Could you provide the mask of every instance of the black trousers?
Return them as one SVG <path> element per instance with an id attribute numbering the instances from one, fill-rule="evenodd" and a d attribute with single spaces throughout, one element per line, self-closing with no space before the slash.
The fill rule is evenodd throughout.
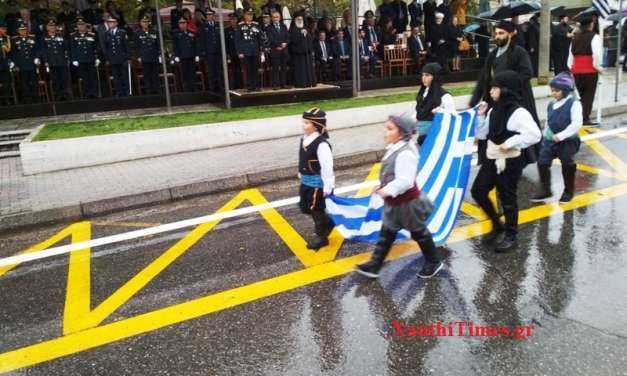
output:
<path id="1" fill-rule="evenodd" d="M 159 64 L 156 62 L 142 62 L 143 73 L 143 77 L 145 89 L 148 94 L 155 94 L 159 93 L 160 89 L 159 75 Z"/>
<path id="2" fill-rule="evenodd" d="M 22 101 L 25 103 L 33 103 L 36 99 L 37 75 L 35 70 L 19 70 L 20 77 L 22 94 Z"/>
<path id="3" fill-rule="evenodd" d="M 13 103 L 12 95 L 11 76 L 11 72 L 7 70 L 5 71 L 0 71 L 0 105 L 7 105 Z"/>
<path id="4" fill-rule="evenodd" d="M 219 91 L 223 87 L 222 78 L 222 61 L 219 54 L 208 54 L 206 58 L 207 64 L 209 89 L 213 91 Z"/>
<path id="5" fill-rule="evenodd" d="M 494 160 L 488 159 L 483 162 L 475 179 L 471 191 L 472 197 L 483 210 L 490 219 L 494 222 L 498 222 L 498 214 L 492 203 L 488 197 L 489 192 L 493 189 L 496 188 L 499 199 L 503 207 L 505 218 L 505 231 L 510 235 L 516 236 L 517 232 L 518 216 L 517 193 L 518 183 L 525 165 L 524 156 L 508 159 L 507 158 L 505 170 L 498 175 Z"/>
<path id="6" fill-rule="evenodd" d="M 65 99 L 67 96 L 67 67 L 63 66 L 51 66 L 50 69 L 50 75 L 52 83 L 53 94 L 55 99 Z"/>
<path id="7" fill-rule="evenodd" d="M 196 68 L 195 64 L 194 59 L 191 58 L 187 59 L 181 59 L 180 62 L 181 76 L 183 91 L 186 92 L 191 92 L 195 91 L 195 74 Z"/>
<path id="8" fill-rule="evenodd" d="M 352 77 L 352 62 L 351 58 L 342 60 L 341 58 L 337 58 L 333 60 L 334 74 L 335 81 L 340 81 L 341 79 L 341 71 L 342 61 L 345 61 L 347 66 L 347 78 L 349 81 Z"/>
<path id="9" fill-rule="evenodd" d="M 287 82 L 287 56 L 285 53 L 275 54 L 275 55 L 271 57 L 271 66 L 272 86 L 277 87 L 281 86 L 282 87 L 286 86 Z"/>
<path id="10" fill-rule="evenodd" d="M 246 77 L 246 85 L 248 90 L 257 90 L 259 87 L 258 80 L 259 60 L 259 56 L 255 55 L 251 56 L 244 56 L 244 62 L 247 74 Z"/>
<path id="11" fill-rule="evenodd" d="M 232 55 L 230 56 L 233 75 L 233 80 L 230 84 L 232 89 L 241 89 L 243 86 L 242 81 L 243 83 L 242 74 L 242 65 L 241 61 L 237 55 Z"/>
<path id="12" fill-rule="evenodd" d="M 575 82 L 576 86 L 581 98 L 582 107 L 583 111 L 583 116 L 584 124 L 590 121 L 590 116 L 597 88 L 598 78 L 598 74 L 594 73 L 589 74 L 574 74 Z"/>
<path id="13" fill-rule="evenodd" d="M 95 98 L 97 95 L 97 79 L 96 68 L 93 63 L 80 63 L 77 69 L 79 77 L 83 82 L 84 88 L 83 92 L 85 97 L 90 98 Z"/>
<path id="14" fill-rule="evenodd" d="M 129 95 L 129 82 L 128 67 L 128 63 L 124 63 L 120 64 L 112 64 L 111 69 L 112 73 L 115 83 L 116 97 L 124 97 Z"/>

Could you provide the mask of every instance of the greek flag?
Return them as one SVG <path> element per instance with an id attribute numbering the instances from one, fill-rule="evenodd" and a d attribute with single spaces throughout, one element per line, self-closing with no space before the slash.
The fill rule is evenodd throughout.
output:
<path id="1" fill-rule="evenodd" d="M 440 245 L 444 243 L 454 227 L 455 222 L 460 209 L 469 178 L 474 144 L 476 110 L 472 109 L 457 114 L 437 113 L 426 140 L 420 149 L 419 168 L 416 181 L 422 195 L 426 195 L 434 203 L 434 209 L 427 221 L 428 228 L 433 235 L 435 243 Z M 338 230 L 344 238 L 356 241 L 375 242 L 378 238 L 382 222 L 383 200 L 379 195 L 374 194 L 370 196 L 357 198 L 333 196 L 326 199 L 327 210 Z M 409 239 L 409 232 L 402 230 L 396 239 Z"/>
<path id="2" fill-rule="evenodd" d="M 606 19 L 612 12 L 612 10 L 610 4 L 608 0 L 593 0 L 592 3 L 593 7 L 597 10 L 599 14 L 602 19 Z"/>

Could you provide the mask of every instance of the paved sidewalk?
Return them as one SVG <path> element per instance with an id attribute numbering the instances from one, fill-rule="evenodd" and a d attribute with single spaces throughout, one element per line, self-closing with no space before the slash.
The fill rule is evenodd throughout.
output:
<path id="1" fill-rule="evenodd" d="M 63 217 L 71 218 L 94 215 L 100 213 L 221 190 L 257 185 L 268 180 L 288 178 L 296 174 L 298 136 L 281 139 L 146 159 L 29 176 L 22 176 L 20 158 L 0 159 L 0 230 L 23 224 Z M 381 124 L 372 124 L 359 127 L 334 131 L 331 123 L 331 134 L 335 157 L 343 157 L 339 165 L 352 165 L 366 163 L 377 160 L 383 146 Z M 603 89 L 604 106 L 616 106 L 613 100 L 613 87 L 606 82 Z M 545 119 L 548 98 L 536 100 L 540 118 Z M 622 83 L 620 105 L 627 106 L 627 84 Z M 54 208 L 61 210 L 39 213 Z"/>

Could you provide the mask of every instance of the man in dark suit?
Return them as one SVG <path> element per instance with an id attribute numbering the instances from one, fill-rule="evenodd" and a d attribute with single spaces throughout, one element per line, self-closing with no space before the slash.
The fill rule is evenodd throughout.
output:
<path id="1" fill-rule="evenodd" d="M 326 39 L 326 31 L 320 31 L 318 35 L 318 40 L 314 44 L 314 51 L 316 66 L 316 71 L 317 71 L 321 81 L 330 81 L 331 79 L 328 74 L 333 66 L 334 61 L 334 57 L 331 45 Z"/>
<path id="2" fill-rule="evenodd" d="M 281 16 L 279 12 L 273 11 L 271 15 L 272 19 L 272 23 L 265 29 L 268 45 L 271 68 L 272 84 L 272 88 L 285 88 L 287 84 L 287 63 L 289 56 L 288 50 L 289 34 L 287 27 L 281 21 Z"/>
<path id="3" fill-rule="evenodd" d="M 369 45 L 373 47 L 373 53 L 376 54 L 383 50 L 381 46 L 380 48 L 381 33 L 379 29 L 375 24 L 375 19 L 372 15 L 371 17 L 367 18 L 366 23 L 365 30 L 364 28 L 365 34 L 365 38 Z"/>
<path id="4" fill-rule="evenodd" d="M 222 87 L 222 82 L 223 80 L 221 72 L 222 70 L 221 49 L 219 31 L 219 26 L 215 19 L 215 12 L 211 9 L 207 7 L 206 14 L 207 19 L 202 25 L 200 31 L 200 42 L 205 53 L 208 75 L 209 89 L 215 91 L 220 91 Z"/>
<path id="5" fill-rule="evenodd" d="M 394 0 L 391 4 L 394 11 L 394 18 L 393 22 L 394 28 L 398 33 L 402 33 L 406 30 L 408 23 L 408 9 L 407 5 L 404 0 Z"/>
<path id="6" fill-rule="evenodd" d="M 115 84 L 117 97 L 124 97 L 129 95 L 129 84 L 128 63 L 130 56 L 128 45 L 128 41 L 126 33 L 123 29 L 118 27 L 118 21 L 111 16 L 106 20 L 109 25 L 109 30 L 105 35 L 105 55 L 110 65 Z"/>
<path id="7" fill-rule="evenodd" d="M 365 37 L 365 32 L 362 28 L 359 32 L 359 37 L 358 44 L 360 60 L 360 70 L 363 65 L 368 64 L 369 69 L 367 75 L 366 73 L 366 78 L 372 78 L 375 72 L 376 65 L 378 60 L 376 55 L 373 52 L 373 48 L 368 42 Z"/>
<path id="8" fill-rule="evenodd" d="M 421 60 L 427 56 L 427 45 L 425 40 L 422 35 L 421 26 L 416 26 L 412 28 L 412 36 L 407 40 L 410 56 L 414 62 L 415 70 L 416 72 L 420 72 Z"/>
<path id="9" fill-rule="evenodd" d="M 408 9 L 410 16 L 410 26 L 413 30 L 414 27 L 422 25 L 422 18 L 424 14 L 423 10 L 423 6 L 422 2 L 418 0 L 414 0 L 409 4 Z"/>
<path id="10" fill-rule="evenodd" d="M 333 62 L 334 70 L 334 75 L 335 81 L 339 81 L 341 74 L 341 67 L 342 63 L 346 63 L 347 67 L 347 71 L 348 79 L 351 79 L 352 75 L 351 56 L 351 42 L 346 39 L 345 35 L 344 30 L 338 30 L 336 37 L 332 43 L 332 50 L 334 58 Z"/>

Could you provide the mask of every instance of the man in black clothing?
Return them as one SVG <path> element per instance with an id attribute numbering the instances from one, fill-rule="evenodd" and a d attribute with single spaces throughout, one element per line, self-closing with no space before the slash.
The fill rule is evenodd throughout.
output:
<path id="1" fill-rule="evenodd" d="M 516 72 L 521 81 L 521 106 L 528 110 L 534 120 L 539 125 L 540 124 L 536 109 L 534 96 L 530 81 L 533 75 L 533 69 L 529 55 L 525 49 L 514 44 L 512 40 L 515 32 L 515 25 L 508 21 L 501 21 L 495 28 L 495 42 L 498 47 L 491 51 L 487 58 L 479 79 L 474 90 L 469 106 L 473 107 L 482 101 L 487 102 L 491 107 L 493 103 L 489 93 L 494 75 L 500 72 L 510 70 Z M 486 143 L 478 142 L 479 149 L 478 158 L 481 164 L 485 159 Z M 538 154 L 532 153 L 526 156 L 527 163 L 534 163 Z M 535 148 L 529 148 L 535 152 Z"/>
<path id="2" fill-rule="evenodd" d="M 267 37 L 270 61 L 271 66 L 272 86 L 274 88 L 285 88 L 287 84 L 287 61 L 289 57 L 288 51 L 289 33 L 287 28 L 281 20 L 281 16 L 279 12 L 273 11 L 271 15 L 272 19 L 272 23 L 265 30 Z"/>
<path id="3" fill-rule="evenodd" d="M 421 61 L 427 54 L 427 46 L 425 41 L 421 33 L 421 26 L 416 26 L 412 28 L 412 36 L 407 40 L 410 56 L 414 62 L 415 68 L 415 72 L 420 72 Z"/>
<path id="4" fill-rule="evenodd" d="M 183 10 L 184 12 L 183 4 L 183 0 L 175 0 L 175 6 L 170 12 L 170 13 L 171 30 L 173 34 L 178 28 L 178 23 L 179 19 L 183 17 Z"/>
<path id="5" fill-rule="evenodd" d="M 99 8 L 98 5 L 97 0 L 88 0 L 89 8 L 84 10 L 82 13 L 82 17 L 86 22 L 94 27 L 104 22 L 103 17 L 103 13 L 104 13 L 103 9 Z"/>
<path id="6" fill-rule="evenodd" d="M 539 46 L 540 26 L 538 20 L 538 16 L 534 15 L 530 20 L 528 24 L 526 35 L 526 48 L 530 55 L 531 60 L 533 68 L 534 77 L 538 77 L 539 51 Z"/>
<path id="7" fill-rule="evenodd" d="M 9 36 L 14 36 L 17 34 L 18 26 L 18 21 L 22 19 L 21 13 L 16 0 L 9 0 L 7 3 L 7 11 L 4 17 L 5 23 L 6 21 Z"/>
<path id="8" fill-rule="evenodd" d="M 423 3 L 419 0 L 413 0 L 408 7 L 408 11 L 411 17 L 410 22 L 410 26 L 413 30 L 414 27 L 422 25 L 423 21 L 422 19 L 424 14 L 423 9 Z"/>
<path id="9" fill-rule="evenodd" d="M 551 47 L 551 51 L 553 56 L 554 72 L 556 75 L 564 71 L 568 71 L 568 64 L 567 66 L 570 45 L 573 37 L 572 29 L 569 25 L 570 20 L 568 16 L 564 15 L 559 15 L 560 23 L 552 28 Z"/>
<path id="10" fill-rule="evenodd" d="M 316 71 L 322 82 L 326 81 L 330 81 L 330 77 L 327 76 L 333 66 L 334 57 L 330 43 L 326 39 L 326 32 L 320 31 L 318 34 L 318 40 L 314 44 L 314 53 L 316 64 Z"/>
<path id="11" fill-rule="evenodd" d="M 449 72 L 448 62 L 449 54 L 448 42 L 450 31 L 448 26 L 444 22 L 445 15 L 439 12 L 435 14 L 436 22 L 432 27 L 428 42 L 431 54 L 434 58 L 433 60 L 437 62 L 443 69 L 442 74 L 445 74 Z"/>
<path id="12" fill-rule="evenodd" d="M 401 33 L 405 32 L 408 24 L 408 8 L 406 3 L 402 0 L 394 0 L 391 4 L 394 12 L 394 16 L 393 25 L 397 33 Z"/>
<path id="13" fill-rule="evenodd" d="M 234 13 L 229 14 L 229 25 L 225 29 L 225 44 L 229 66 L 231 66 L 233 74 L 233 79 L 229 82 L 232 89 L 241 89 L 243 80 L 242 75 L 242 69 L 241 62 L 237 53 L 235 45 L 235 40 L 238 21 L 237 15 Z"/>
<path id="14" fill-rule="evenodd" d="M 343 62 L 347 65 L 347 77 L 349 80 L 352 76 L 351 60 L 351 43 L 345 38 L 345 34 L 343 30 L 338 30 L 336 37 L 332 43 L 332 47 L 334 58 L 334 68 L 335 80 L 339 81 L 341 77 L 341 66 Z"/>

